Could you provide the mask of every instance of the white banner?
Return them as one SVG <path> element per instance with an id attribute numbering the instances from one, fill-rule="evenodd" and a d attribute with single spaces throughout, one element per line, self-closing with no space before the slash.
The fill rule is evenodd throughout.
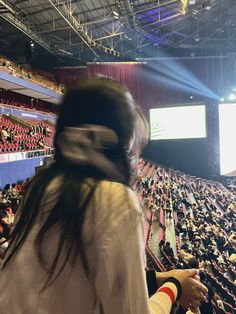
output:
<path id="1" fill-rule="evenodd" d="M 45 150 L 30 151 L 24 152 L 18 152 L 12 153 L 0 154 L 0 163 L 6 163 L 16 161 L 23 160 L 31 158 L 35 158 L 48 156 L 52 156 L 53 150 L 52 148 L 52 150 L 48 151 L 50 150 L 45 151 Z"/>

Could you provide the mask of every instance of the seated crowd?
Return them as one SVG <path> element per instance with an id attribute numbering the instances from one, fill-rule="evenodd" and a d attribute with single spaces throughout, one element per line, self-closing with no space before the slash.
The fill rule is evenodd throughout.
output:
<path id="1" fill-rule="evenodd" d="M 151 246 L 153 241 L 152 222 L 158 222 L 160 231 L 157 256 L 160 256 L 160 261 L 165 269 L 169 270 L 177 268 L 181 269 L 192 268 L 199 268 L 202 280 L 209 288 L 208 304 L 202 305 L 199 313 L 236 313 L 235 297 L 236 293 L 236 208 L 235 204 L 236 194 L 217 182 L 208 181 L 193 177 L 142 161 L 139 167 L 139 174 L 138 179 L 135 185 L 136 192 L 140 195 L 144 205 L 147 208 L 148 212 L 152 211 L 152 220 L 148 220 L 149 229 L 146 233 L 148 238 L 146 242 Z M 167 226 L 173 224 L 175 229 L 176 239 L 175 243 L 176 251 L 172 248 L 170 243 L 166 238 L 165 233 Z"/>
<path id="2" fill-rule="evenodd" d="M 27 96 L 10 91 L 4 89 L 0 89 L 0 102 L 1 106 L 5 106 L 8 108 L 19 108 L 24 110 L 36 112 L 40 113 L 40 112 L 44 113 L 46 112 L 52 114 L 50 115 L 55 114 L 56 110 L 56 106 L 53 104 L 38 99 L 34 99 Z"/>
<path id="3" fill-rule="evenodd" d="M 36 72 L 32 70 L 28 70 L 3 56 L 0 56 L 0 69 L 1 71 L 5 71 L 12 75 L 16 77 L 18 77 L 32 81 L 42 86 L 43 87 L 47 88 L 59 93 L 64 93 L 64 87 L 62 84 L 58 85 L 55 79 L 49 78 L 49 77 Z"/>
<path id="4" fill-rule="evenodd" d="M 21 200 L 25 185 L 25 184 L 21 182 L 19 183 L 8 184 L 2 189 L 0 189 L 0 257 L 3 257 L 4 253 L 4 251 L 7 245 L 6 241 L 9 235 L 14 219 L 14 217 L 18 208 L 20 200 Z"/>
<path id="5" fill-rule="evenodd" d="M 218 183 L 189 176 L 142 160 L 139 165 L 139 174 L 133 188 L 139 196 L 144 206 L 147 210 L 146 237 L 148 267 L 154 267 L 159 271 L 177 269 L 198 268 L 200 272 L 200 279 L 208 288 L 208 301 L 202 304 L 199 310 L 200 314 L 236 313 L 236 305 L 235 300 L 236 288 L 236 188 L 231 187 L 228 189 Z M 55 130 L 53 126 L 45 121 L 32 120 L 0 115 L 0 153 L 22 152 L 29 151 L 29 157 L 35 157 L 34 152 L 44 151 L 50 155 L 53 145 L 53 137 Z M 13 223 L 14 217 L 19 205 L 25 185 L 12 183 L 5 186 L 0 192 L 0 256 L 4 255 L 8 237 Z M 62 93 L 64 90 L 62 86 L 58 86 L 42 77 L 27 71 L 13 62 L 2 57 L 0 61 L 0 69 L 25 79 L 33 80 L 43 86 Z M 39 101 L 35 104 L 28 98 L 1 89 L 0 94 L 0 103 L 16 107 L 22 106 L 31 110 L 38 110 L 52 112 L 54 107 Z M 154 221 L 159 224 L 159 242 L 155 244 L 158 249 L 155 253 L 150 248 L 154 238 L 152 225 Z M 175 232 L 175 243 L 170 243 L 166 236 L 166 229 L 169 224 L 173 224 Z M 179 308 L 177 313 L 186 313 L 183 309 Z"/>
<path id="6" fill-rule="evenodd" d="M 49 150 L 53 147 L 53 141 L 54 127 L 48 123 L 44 121 L 34 120 L 28 120 L 12 116 L 2 115 L 0 118 L 0 153 L 6 153 L 24 151 Z"/>
<path id="7" fill-rule="evenodd" d="M 210 182 L 182 174 L 141 161 L 139 168 L 139 175 L 134 187 L 148 211 L 147 218 L 147 223 L 150 228 L 146 230 L 147 256 L 148 267 L 154 267 L 158 271 L 176 269 L 199 268 L 200 279 L 208 287 L 208 301 L 202 304 L 199 309 L 199 314 L 224 313 L 236 313 L 235 295 L 236 291 L 236 238 L 235 234 L 236 224 L 236 213 L 234 203 L 236 195 L 220 184 Z M 7 244 L 7 240 L 25 185 L 15 184 L 7 184 L 0 192 L 0 238 L 1 244 L 0 251 L 2 255 Z M 150 244 L 152 240 L 152 221 L 159 222 L 160 236 L 158 251 L 154 254 L 150 248 Z M 172 248 L 170 242 L 165 239 L 166 221 L 174 224 L 176 235 L 176 251 Z M 177 313 L 186 313 L 180 306 Z"/>

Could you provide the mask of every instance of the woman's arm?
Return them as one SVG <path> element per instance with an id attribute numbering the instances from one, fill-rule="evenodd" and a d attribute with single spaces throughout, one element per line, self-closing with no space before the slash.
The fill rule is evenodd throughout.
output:
<path id="1" fill-rule="evenodd" d="M 116 189 L 112 189 L 113 182 L 106 196 L 111 197 L 107 211 L 107 220 L 105 223 L 103 232 L 96 242 L 96 266 L 94 283 L 97 296 L 104 314 L 166 314 L 170 313 L 172 305 L 177 299 L 178 290 L 174 282 L 167 281 L 150 299 L 148 299 L 145 270 L 146 263 L 145 254 L 143 224 L 142 214 L 135 195 L 129 191 L 124 194 L 124 188 L 122 185 L 123 193 L 119 191 L 120 187 L 116 183 Z M 183 291 L 182 298 L 182 304 L 186 306 L 194 300 L 200 300 L 204 291 L 201 284 L 194 279 L 198 272 L 194 270 L 176 270 L 176 272 L 168 275 L 178 280 Z M 114 217 L 113 213 L 116 213 Z"/>
<path id="2" fill-rule="evenodd" d="M 95 274 L 95 290 L 104 314 L 147 314 L 151 313 L 160 314 L 167 314 L 171 312 L 172 302 L 176 300 L 177 290 L 173 283 L 166 283 L 165 288 L 172 291 L 171 296 L 174 299 L 171 301 L 170 296 L 163 290 L 157 293 L 149 300 L 147 292 L 145 270 L 146 263 L 145 256 L 144 243 L 143 222 L 142 213 L 136 200 L 136 196 L 131 192 L 119 193 L 119 186 L 116 185 L 116 189 L 112 192 L 119 195 L 119 198 L 113 195 L 110 204 L 116 208 L 109 208 L 108 216 L 114 217 L 110 212 L 114 210 L 119 211 L 116 218 L 107 222 L 109 225 L 104 227 L 104 231 L 101 239 L 97 239 L 97 268 Z M 122 197 L 126 200 L 121 202 Z M 108 194 L 112 193 L 111 188 Z M 129 198 L 127 202 L 127 195 Z"/>

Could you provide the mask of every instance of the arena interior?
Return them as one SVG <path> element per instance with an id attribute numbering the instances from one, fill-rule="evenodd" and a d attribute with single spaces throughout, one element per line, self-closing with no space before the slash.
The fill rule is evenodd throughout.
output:
<path id="1" fill-rule="evenodd" d="M 105 0 L 1 0 L 0 5 L 0 205 L 0 215 L 1 258 L 4 258 L 7 242 L 27 181 L 49 163 L 53 162 L 54 150 L 54 135 L 58 109 L 65 90 L 77 79 L 97 75 L 112 77 L 127 86 L 147 117 L 150 128 L 150 139 L 140 158 L 133 187 L 147 213 L 145 232 L 147 267 L 152 267 L 159 271 L 174 269 L 199 268 L 204 275 L 202 279 L 212 293 L 208 302 L 214 305 L 215 312 L 202 311 L 201 313 L 236 313 L 236 146 L 235 142 L 236 122 L 236 0 Z M 180 308 L 176 313 L 183 313 Z"/>

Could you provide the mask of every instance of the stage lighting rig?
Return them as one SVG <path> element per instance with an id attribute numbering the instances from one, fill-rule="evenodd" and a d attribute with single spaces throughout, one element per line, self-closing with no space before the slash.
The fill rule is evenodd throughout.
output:
<path id="1" fill-rule="evenodd" d="M 112 11 L 112 13 L 114 17 L 114 18 L 119 20 L 119 13 L 116 11 Z"/>
<path id="2" fill-rule="evenodd" d="M 182 11 L 181 13 L 184 15 L 185 15 L 187 11 L 187 7 L 189 3 L 189 0 L 181 0 L 182 8 L 181 12 Z"/>

